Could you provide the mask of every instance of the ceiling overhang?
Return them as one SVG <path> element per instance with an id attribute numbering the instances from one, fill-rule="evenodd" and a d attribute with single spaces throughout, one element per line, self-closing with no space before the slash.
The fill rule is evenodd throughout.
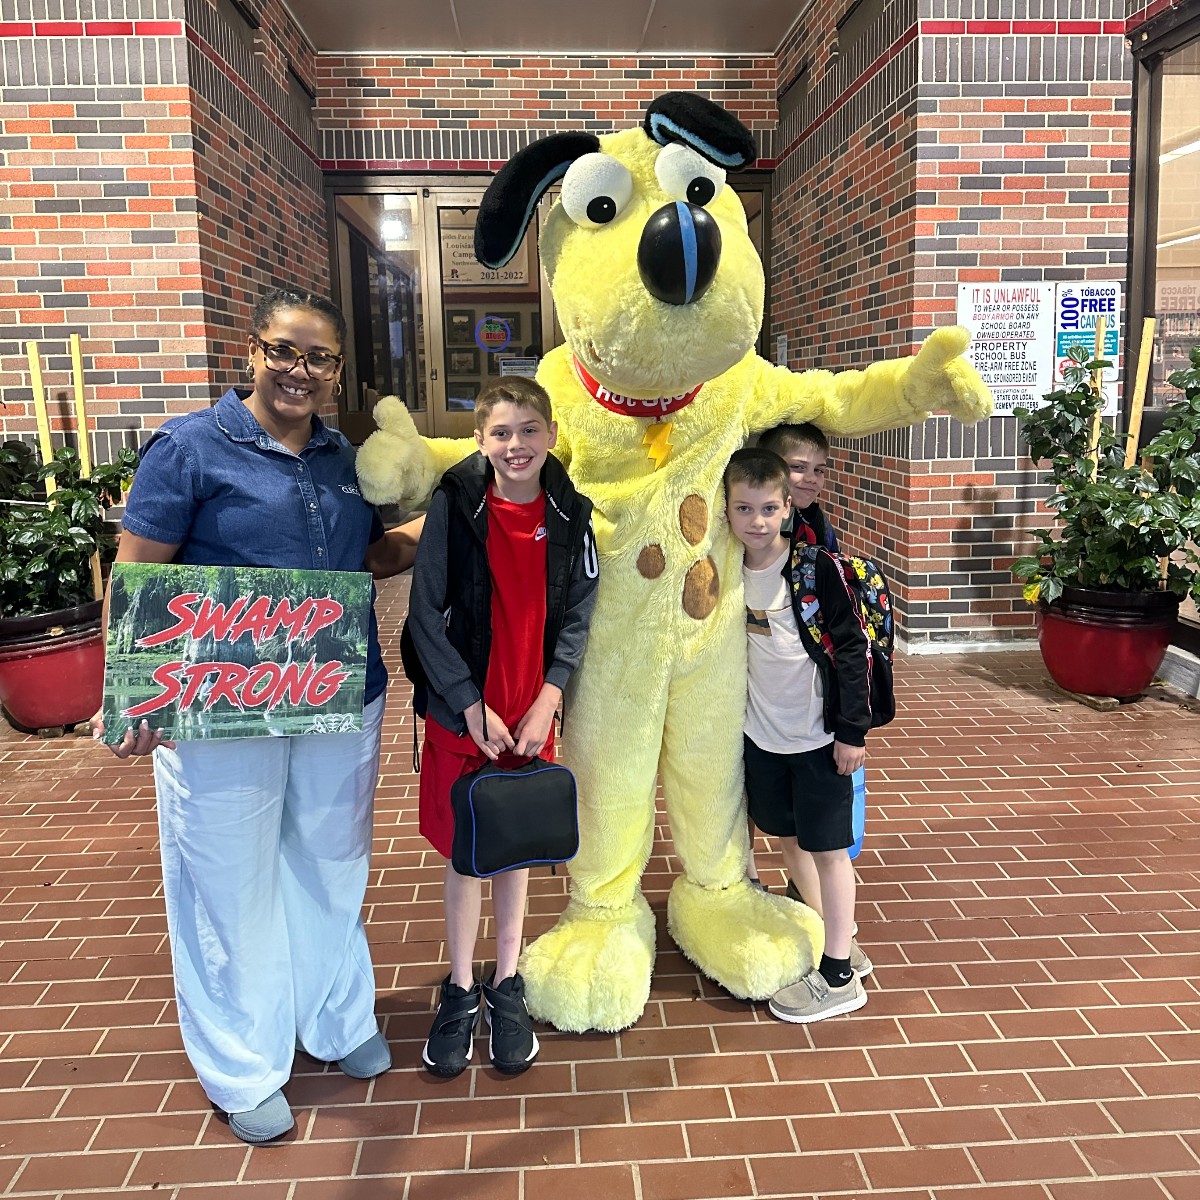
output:
<path id="1" fill-rule="evenodd" d="M 354 0 L 350 3 L 331 4 L 326 0 L 287 0 L 290 11 L 318 52 L 348 54 L 542 55 L 711 55 L 725 57 L 773 55 L 810 5 L 812 0 L 608 0 L 598 9 L 564 0 L 529 0 L 503 5 L 491 0 L 438 0 L 423 4 L 390 0 Z"/>

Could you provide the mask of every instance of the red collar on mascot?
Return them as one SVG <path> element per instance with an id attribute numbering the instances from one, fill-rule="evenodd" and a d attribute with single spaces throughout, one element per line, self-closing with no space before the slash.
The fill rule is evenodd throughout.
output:
<path id="1" fill-rule="evenodd" d="M 654 399 L 643 399 L 624 396 L 612 392 L 591 376 L 578 359 L 573 359 L 578 378 L 589 395 L 609 411 L 627 416 L 659 418 L 682 409 L 693 401 L 704 384 L 699 385 L 688 392 L 673 396 Z"/>

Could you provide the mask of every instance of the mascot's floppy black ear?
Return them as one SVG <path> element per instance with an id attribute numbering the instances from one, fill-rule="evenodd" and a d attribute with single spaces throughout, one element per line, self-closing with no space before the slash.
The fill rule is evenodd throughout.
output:
<path id="1" fill-rule="evenodd" d="M 576 159 L 599 150 L 600 143 L 595 135 L 583 133 L 558 133 L 539 139 L 521 150 L 502 167 L 488 187 L 480 204 L 474 237 L 475 257 L 485 266 L 495 270 L 507 263 L 517 251 L 538 202 L 549 187 L 562 176 Z"/>
<path id="2" fill-rule="evenodd" d="M 724 168 L 745 168 L 757 158 L 757 145 L 751 132 L 733 115 L 715 102 L 693 92 L 670 92 L 657 97 L 648 107 L 643 128 L 654 141 L 664 146 L 672 142 L 682 142 L 715 164 Z"/>

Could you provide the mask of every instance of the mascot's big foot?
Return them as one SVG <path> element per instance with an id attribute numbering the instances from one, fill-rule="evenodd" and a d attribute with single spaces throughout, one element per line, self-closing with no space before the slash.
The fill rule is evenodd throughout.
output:
<path id="1" fill-rule="evenodd" d="M 668 906 L 668 930 L 683 954 L 709 977 L 739 999 L 764 999 L 800 978 L 819 962 L 824 942 L 824 926 L 816 913 L 805 905 L 755 889 L 745 879 L 726 889 L 705 888 L 681 875 L 671 889 Z"/>
<path id="2" fill-rule="evenodd" d="M 527 1006 L 533 1017 L 566 1032 L 594 1031 L 616 1032 L 630 1027 L 641 1015 L 648 1000 L 654 953 L 655 923 L 653 914 L 640 892 L 630 904 L 613 910 L 583 905 L 573 899 L 555 926 L 527 947 L 519 967 L 525 981 Z"/>

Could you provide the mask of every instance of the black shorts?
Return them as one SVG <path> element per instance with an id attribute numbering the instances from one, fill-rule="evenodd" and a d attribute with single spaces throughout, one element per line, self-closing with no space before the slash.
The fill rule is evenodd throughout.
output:
<path id="1" fill-rule="evenodd" d="M 796 837 L 800 848 L 810 852 L 825 852 L 851 848 L 856 840 L 853 833 L 853 784 L 851 775 L 840 775 L 835 765 L 832 742 L 816 749 L 794 754 L 781 754 L 765 751 L 744 735 L 745 780 L 749 815 L 758 829 L 771 836 Z"/>

